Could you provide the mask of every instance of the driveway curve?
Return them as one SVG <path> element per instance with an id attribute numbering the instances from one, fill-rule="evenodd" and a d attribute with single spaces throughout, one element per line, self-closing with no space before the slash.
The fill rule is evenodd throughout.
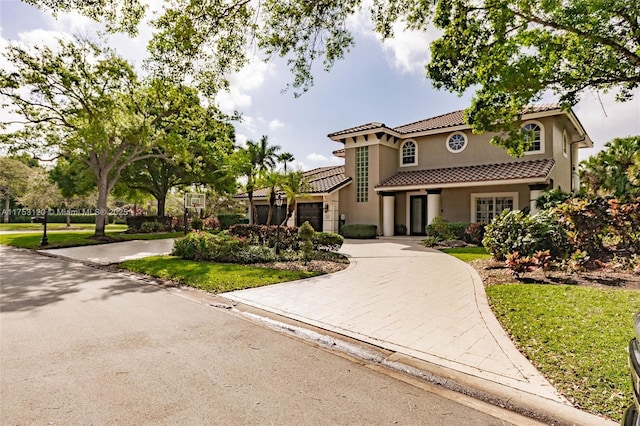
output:
<path id="1" fill-rule="evenodd" d="M 475 270 L 464 262 L 441 252 L 423 247 L 418 239 L 393 237 L 374 240 L 346 240 L 341 251 L 351 259 L 351 266 L 340 272 L 305 280 L 221 294 L 223 297 L 347 336 L 450 369 L 566 404 L 567 402 L 515 347 L 490 310 L 482 282 Z"/>

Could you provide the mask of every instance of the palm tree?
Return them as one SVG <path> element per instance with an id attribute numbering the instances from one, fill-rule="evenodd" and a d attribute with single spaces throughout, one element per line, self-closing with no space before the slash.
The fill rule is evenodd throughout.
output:
<path id="1" fill-rule="evenodd" d="M 277 152 L 282 148 L 278 145 L 269 146 L 268 137 L 263 134 L 259 142 L 247 141 L 246 153 L 241 162 L 241 175 L 247 176 L 247 181 L 246 188 L 252 213 L 250 219 L 250 223 L 255 224 L 257 221 L 257 211 L 254 204 L 253 197 L 253 193 L 256 187 L 258 178 L 263 175 L 266 171 L 274 168 L 276 164 Z"/>
<path id="2" fill-rule="evenodd" d="M 278 156 L 278 160 L 283 163 L 284 167 L 284 174 L 288 173 L 287 172 L 287 164 L 295 160 L 295 158 L 293 154 L 289 152 L 283 152 Z"/>
<path id="3" fill-rule="evenodd" d="M 268 170 L 262 177 L 260 181 L 261 186 L 268 188 L 269 206 L 268 214 L 267 218 L 266 225 L 271 225 L 273 217 L 273 213 L 276 200 L 277 190 L 280 186 L 284 175 L 281 173 L 274 170 Z"/>
<path id="4" fill-rule="evenodd" d="M 296 206 L 296 198 L 300 196 L 307 196 L 311 189 L 311 186 L 308 180 L 302 171 L 296 171 L 288 174 L 284 175 L 281 185 L 283 191 L 284 191 L 287 201 L 287 214 L 284 221 L 280 224 L 284 226 L 292 216 Z"/>

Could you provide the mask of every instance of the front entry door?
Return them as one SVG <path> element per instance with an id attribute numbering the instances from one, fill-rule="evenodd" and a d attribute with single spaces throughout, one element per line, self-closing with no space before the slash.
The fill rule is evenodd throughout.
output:
<path id="1" fill-rule="evenodd" d="M 410 235 L 426 235 L 426 225 L 427 211 L 426 213 L 427 197 L 425 196 L 410 196 Z"/>

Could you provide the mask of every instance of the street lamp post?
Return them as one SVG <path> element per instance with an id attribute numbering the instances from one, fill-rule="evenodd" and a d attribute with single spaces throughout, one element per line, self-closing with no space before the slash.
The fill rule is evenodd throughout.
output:
<path id="1" fill-rule="evenodd" d="M 276 214 L 277 227 L 276 236 L 276 255 L 278 256 L 280 253 L 279 241 L 280 217 L 280 210 L 283 202 L 281 194 L 277 194 L 276 203 L 277 207 Z"/>
<path id="2" fill-rule="evenodd" d="M 47 228 L 48 212 L 48 208 L 46 208 L 44 213 L 43 226 L 44 226 L 43 231 L 43 235 L 40 244 L 41 246 L 45 246 L 48 245 Z"/>

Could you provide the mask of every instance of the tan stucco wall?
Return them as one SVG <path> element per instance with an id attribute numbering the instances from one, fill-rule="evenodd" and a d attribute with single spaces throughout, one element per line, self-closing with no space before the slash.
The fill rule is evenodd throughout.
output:
<path id="1" fill-rule="evenodd" d="M 442 217 L 446 220 L 452 222 L 471 222 L 471 194 L 509 193 L 514 192 L 518 193 L 517 209 L 522 209 L 529 206 L 529 187 L 526 185 L 508 185 L 488 186 L 448 189 L 444 189 L 441 196 L 442 210 Z"/>

